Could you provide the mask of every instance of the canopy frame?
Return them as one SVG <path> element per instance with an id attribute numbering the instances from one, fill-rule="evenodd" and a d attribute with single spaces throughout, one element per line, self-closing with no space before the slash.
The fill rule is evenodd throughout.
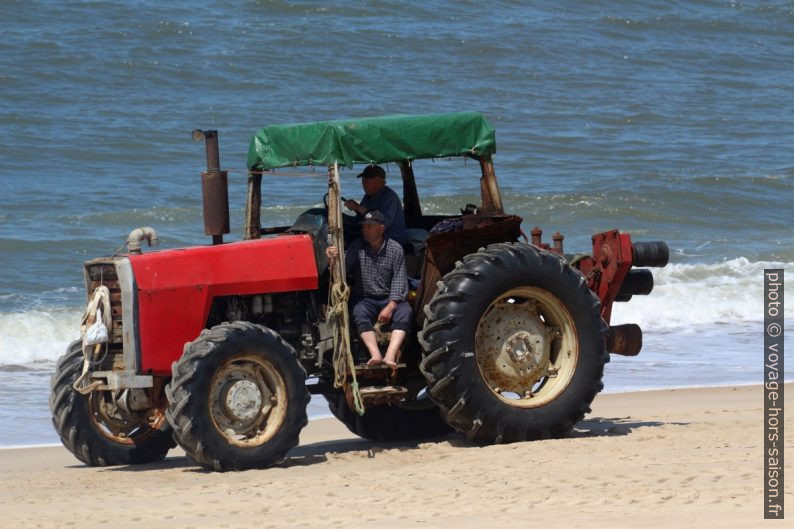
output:
<path id="1" fill-rule="evenodd" d="M 314 165 L 326 165 L 330 171 L 333 165 L 351 167 L 362 164 L 394 163 L 399 167 L 403 185 L 403 207 L 406 218 L 420 218 L 422 214 L 413 168 L 414 160 L 463 156 L 478 160 L 481 169 L 480 186 L 482 201 L 479 209 L 482 214 L 503 215 L 504 211 L 491 157 L 496 151 L 495 132 L 482 115 L 475 112 L 456 113 L 412 116 L 394 116 L 271 126 L 260 129 L 251 140 L 248 156 L 249 177 L 246 205 L 244 238 L 253 239 L 261 237 L 260 211 L 262 174 L 275 168 Z"/>

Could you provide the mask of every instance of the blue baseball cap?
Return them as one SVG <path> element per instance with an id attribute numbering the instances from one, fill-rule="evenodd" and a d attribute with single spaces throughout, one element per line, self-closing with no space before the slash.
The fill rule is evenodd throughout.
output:
<path id="1" fill-rule="evenodd" d="M 372 224 L 376 224 L 385 225 L 385 218 L 381 212 L 377 210 L 373 210 L 366 213 L 361 221 L 362 224 L 368 223 Z"/>

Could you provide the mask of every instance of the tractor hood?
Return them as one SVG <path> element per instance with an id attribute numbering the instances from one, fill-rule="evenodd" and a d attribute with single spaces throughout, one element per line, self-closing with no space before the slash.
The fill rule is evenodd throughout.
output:
<path id="1" fill-rule="evenodd" d="M 170 373 L 170 364 L 181 356 L 184 344 L 194 339 L 205 326 L 213 298 L 220 296 L 247 295 L 317 289 L 318 276 L 313 239 L 309 234 L 285 235 L 226 244 L 159 251 L 128 256 L 134 276 L 141 346 L 143 353 L 142 370 L 147 373 L 164 374 Z"/>

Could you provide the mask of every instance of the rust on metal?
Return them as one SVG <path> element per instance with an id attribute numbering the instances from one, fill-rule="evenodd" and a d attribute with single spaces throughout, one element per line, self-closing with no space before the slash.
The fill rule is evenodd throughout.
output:
<path id="1" fill-rule="evenodd" d="M 218 433 L 230 444 L 243 447 L 261 446 L 277 434 L 287 416 L 287 389 L 285 380 L 279 370 L 271 363 L 257 354 L 243 353 L 228 359 L 215 371 L 209 383 L 209 416 Z"/>
<path id="2" fill-rule="evenodd" d="M 261 221 L 260 217 L 261 205 L 261 189 L 262 173 L 249 173 L 248 180 L 248 186 L 245 210 L 245 230 L 244 239 L 256 239 L 260 238 L 261 232 Z"/>
<path id="3" fill-rule="evenodd" d="M 539 226 L 534 226 L 531 231 L 531 237 L 532 245 L 540 247 L 542 243 L 542 230 Z"/>
<path id="4" fill-rule="evenodd" d="M 632 244 L 629 234 L 622 234 L 616 229 L 593 236 L 593 255 L 597 258 L 589 270 L 579 267 L 588 277 L 588 287 L 598 296 L 602 304 L 602 317 L 608 324 L 610 320 L 612 305 L 618 295 L 621 286 L 632 266 Z"/>
<path id="5" fill-rule="evenodd" d="M 481 319 L 477 332 L 476 348 L 478 360 L 485 379 L 502 391 L 523 393 L 533 386 L 541 377 L 546 375 L 550 359 L 552 335 L 547 330 L 537 311 L 536 303 L 531 300 L 518 305 L 507 298 L 491 306 L 488 313 Z"/>
<path id="6" fill-rule="evenodd" d="M 625 325 L 611 326 L 607 339 L 607 350 L 613 354 L 625 356 L 634 356 L 638 355 L 642 347 L 642 332 L 639 326 L 635 324 L 623 324 Z"/>
<path id="7" fill-rule="evenodd" d="M 227 177 L 228 173 L 224 171 L 209 171 L 201 173 L 202 179 L 203 208 L 204 218 L 204 234 L 213 236 L 213 244 L 221 243 L 224 234 L 230 233 Z"/>
<path id="8" fill-rule="evenodd" d="M 563 254 L 563 243 L 564 237 L 559 231 L 554 233 L 552 237 L 553 241 L 553 251 L 561 255 Z"/>
<path id="9" fill-rule="evenodd" d="M 407 387 L 392 385 L 384 386 L 367 386 L 360 389 L 361 398 L 364 405 L 367 408 L 374 406 L 397 404 L 403 401 L 407 398 L 409 393 Z M 345 397 L 349 405 L 352 405 L 352 391 L 349 385 L 345 389 Z"/>
<path id="10" fill-rule="evenodd" d="M 205 143 L 207 166 L 207 171 L 211 172 L 220 171 L 218 136 L 217 130 L 207 130 L 203 132 Z"/>
<path id="11" fill-rule="evenodd" d="M 213 236 L 213 244 L 222 244 L 224 234 L 230 233 L 229 220 L 228 185 L 227 180 L 228 172 L 220 170 L 218 135 L 216 130 L 206 130 L 204 135 L 207 165 L 207 171 L 202 172 L 202 187 L 204 222 L 204 234 Z"/>
<path id="12" fill-rule="evenodd" d="M 503 215 L 504 211 L 501 199 L 500 191 L 496 179 L 493 163 L 489 156 L 479 158 L 482 173 L 481 180 L 481 191 L 483 203 L 483 209 L 486 213 L 494 215 Z"/>
<path id="13" fill-rule="evenodd" d="M 502 400 L 512 406 L 524 408 L 541 406 L 556 398 L 568 385 L 575 370 L 579 354 L 574 323 L 570 315 L 556 298 L 545 290 L 533 287 L 521 287 L 507 292 L 491 304 L 479 322 L 475 337 L 475 355 L 478 367 L 488 387 Z"/>

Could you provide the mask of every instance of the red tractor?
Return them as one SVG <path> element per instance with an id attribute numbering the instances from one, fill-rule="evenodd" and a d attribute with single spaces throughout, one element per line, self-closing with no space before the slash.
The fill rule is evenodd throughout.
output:
<path id="1" fill-rule="evenodd" d="M 202 174 L 206 234 L 214 237 L 212 245 L 142 253 L 142 242 L 156 243 L 156 233 L 150 228 L 135 229 L 127 240 L 129 253 L 91 260 L 84 265 L 89 304 L 79 339 L 70 345 L 52 378 L 50 406 L 55 427 L 64 445 L 80 460 L 91 465 L 135 464 L 160 460 L 177 442 L 197 464 L 219 470 L 266 467 L 280 461 L 297 442 L 306 421 L 310 394 L 324 394 L 334 415 L 356 434 L 375 441 L 395 441 L 437 436 L 455 430 L 474 443 L 489 444 L 565 436 L 584 415 L 602 386 L 602 372 L 610 354 L 636 355 L 641 347 L 641 330 L 635 325 L 609 326 L 612 303 L 651 292 L 654 277 L 644 267 L 666 265 L 669 252 L 664 242 L 637 243 L 616 230 L 594 235 L 591 255 L 564 255 L 562 235 L 555 233 L 549 246 L 538 227 L 522 243 L 521 218 L 504 212 L 492 162 L 496 133 L 479 113 L 456 113 L 424 116 L 402 116 L 264 127 L 251 140 L 244 241 L 223 242 L 229 226 L 226 172 L 220 169 L 216 131 L 194 131 L 206 143 L 208 170 Z M 397 369 L 363 364 L 347 316 L 347 280 L 343 260 L 328 261 L 324 251 L 330 243 L 342 249 L 351 232 L 350 218 L 342 214 L 339 167 L 392 162 L 402 176 L 404 215 L 413 238 L 405 250 L 415 320 Z M 477 161 L 482 200 L 453 215 L 423 215 L 414 176 L 415 161 L 460 156 Z M 281 167 L 327 166 L 328 188 L 324 208 L 309 208 L 291 226 L 260 227 L 261 183 Z M 433 230 L 445 219 L 447 230 Z"/>

